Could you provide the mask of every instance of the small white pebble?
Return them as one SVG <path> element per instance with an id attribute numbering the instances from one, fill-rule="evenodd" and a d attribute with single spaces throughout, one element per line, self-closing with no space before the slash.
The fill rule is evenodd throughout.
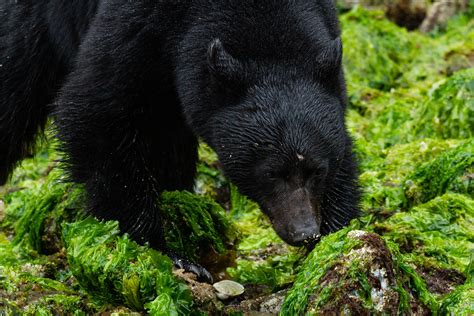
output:
<path id="1" fill-rule="evenodd" d="M 222 281 L 214 283 L 213 286 L 216 291 L 216 294 L 219 299 L 224 300 L 230 298 L 228 297 L 233 297 L 238 296 L 244 293 L 245 289 L 242 285 L 236 282 L 229 280 L 222 280 Z"/>
<path id="2" fill-rule="evenodd" d="M 366 235 L 367 233 L 367 232 L 360 230 L 352 230 L 354 231 L 350 231 L 347 236 L 350 238 L 355 238 L 357 239 L 362 237 Z"/>
<path id="3" fill-rule="evenodd" d="M 420 151 L 424 152 L 425 151 L 428 149 L 428 146 L 426 142 L 422 141 L 420 144 Z"/>

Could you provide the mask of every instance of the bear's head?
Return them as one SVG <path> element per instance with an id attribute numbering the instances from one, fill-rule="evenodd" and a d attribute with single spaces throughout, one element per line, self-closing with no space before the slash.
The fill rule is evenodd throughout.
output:
<path id="1" fill-rule="evenodd" d="M 239 60 L 226 51 L 218 39 L 211 43 L 208 52 L 209 81 L 208 94 L 212 110 L 201 127 L 201 134 L 217 153 L 223 166 L 225 174 L 235 183 L 241 192 L 256 201 L 271 221 L 276 231 L 283 240 L 292 245 L 314 244 L 321 235 L 334 229 L 334 222 L 331 229 L 323 227 L 329 220 L 321 209 L 326 192 L 331 185 L 347 150 L 346 146 L 350 143 L 344 124 L 344 90 L 340 65 L 340 39 L 327 43 L 334 52 L 330 60 L 314 72 L 301 66 L 292 67 L 291 63 Z"/>

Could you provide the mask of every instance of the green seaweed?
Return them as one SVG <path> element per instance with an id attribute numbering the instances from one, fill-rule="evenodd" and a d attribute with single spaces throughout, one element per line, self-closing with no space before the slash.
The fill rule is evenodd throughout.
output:
<path id="1" fill-rule="evenodd" d="M 358 139 L 366 139 L 384 149 L 393 145 L 426 137 L 432 138 L 441 135 L 453 137 L 468 137 L 472 131 L 472 69 L 467 69 L 474 53 L 472 42 L 474 42 L 474 23 L 461 17 L 448 25 L 448 31 L 429 37 L 413 32 L 409 33 L 384 19 L 382 11 L 369 11 L 359 7 L 341 17 L 344 45 L 344 62 L 351 108 L 348 113 L 348 125 Z M 453 66 L 452 56 L 457 56 L 466 61 Z M 453 77 L 446 77 L 447 73 L 454 73 Z"/>
<path id="2" fill-rule="evenodd" d="M 3 232 L 0 247 L 2 254 L 0 261 L 3 271 L 12 271 L 9 265 L 22 263 L 26 266 L 39 259 L 39 267 L 46 269 L 44 261 L 49 259 L 42 254 L 56 253 L 66 246 L 69 268 L 81 286 L 94 301 L 94 305 L 83 310 L 95 311 L 97 306 L 106 303 L 124 304 L 136 310 L 148 310 L 156 315 L 171 313 L 180 314 L 184 310 L 190 311 L 191 300 L 185 286 L 175 280 L 171 273 L 171 264 L 168 258 L 136 245 L 126 237 L 118 237 L 117 223 L 89 223 L 78 221 L 82 216 L 83 190 L 62 181 L 62 172 L 58 169 L 54 169 L 38 181 L 20 182 L 26 187 L 10 192 L 5 198 L 7 205 L 2 223 L 2 228 L 13 232 L 12 243 Z M 221 253 L 228 249 L 236 239 L 237 231 L 221 207 L 208 198 L 197 196 L 187 192 L 165 192 L 159 200 L 160 208 L 166 212 L 165 221 L 165 231 L 173 237 L 180 237 L 173 241 L 183 246 L 174 248 L 189 257 L 201 255 L 209 249 Z M 38 293 L 39 299 L 23 308 L 30 314 L 44 314 L 48 309 L 60 313 L 68 313 L 74 310 L 81 311 L 76 303 L 80 301 L 85 302 L 83 295 L 75 291 L 65 293 L 63 289 L 52 295 L 47 289 Z M 0 284 L 0 288 L 16 292 L 20 284 L 27 281 L 17 278 L 5 278 Z M 54 267 L 50 267 L 55 278 L 66 281 L 69 277 Z M 93 248 L 94 239 L 80 239 L 87 235 L 97 237 L 96 242 L 107 241 L 111 243 Z M 33 287 L 42 289 L 39 278 L 30 278 L 27 282 Z M 8 300 L 8 309 L 13 313 L 16 309 L 14 301 Z M 9 275 L 23 274 L 20 268 Z M 123 268 L 135 260 L 133 267 Z M 84 255 L 82 248 L 90 250 Z M 95 258 L 99 262 L 92 262 L 90 258 Z M 117 271 L 108 270 L 115 267 Z M 112 274 L 102 273 L 108 271 Z"/>
<path id="3" fill-rule="evenodd" d="M 274 291 L 275 291 L 289 285 L 294 281 L 296 273 L 299 268 L 299 264 L 302 258 L 301 254 L 295 252 L 287 251 L 280 255 L 271 254 L 267 256 L 257 252 L 253 255 L 248 255 L 249 259 L 238 259 L 236 268 L 228 268 L 227 271 L 233 279 L 243 284 L 267 285 Z"/>
<path id="4" fill-rule="evenodd" d="M 20 314 L 25 315 L 46 315 L 69 314 L 84 315 L 97 312 L 98 307 L 90 302 L 77 288 L 77 284 L 73 278 L 67 274 L 60 275 L 58 265 L 62 266 L 62 260 L 60 256 L 43 256 L 27 257 L 19 251 L 19 246 L 15 246 L 4 237 L 0 243 L 0 285 L 0 313 L 4 312 L 8 315 L 16 315 Z"/>
<path id="5" fill-rule="evenodd" d="M 414 133 L 418 135 L 422 135 L 431 137 L 436 136 L 440 138 L 468 138 L 474 136 L 474 68 L 463 70 L 454 73 L 453 76 L 443 80 L 435 85 L 430 92 L 430 97 L 423 105 L 420 110 L 414 123 L 415 130 Z M 474 47 L 472 50 L 474 54 Z"/>
<path id="6" fill-rule="evenodd" d="M 169 258 L 149 248 L 137 245 L 126 236 L 120 236 L 117 222 L 113 221 L 102 223 L 92 218 L 88 218 L 74 223 L 66 224 L 63 232 L 70 269 L 82 288 L 89 294 L 92 299 L 107 303 L 124 304 L 137 310 L 145 310 L 154 311 L 154 315 L 170 313 L 174 315 L 190 313 L 192 305 L 190 293 L 186 286 L 174 277 L 171 270 L 173 265 Z"/>
<path id="7" fill-rule="evenodd" d="M 215 199 L 219 197 L 219 191 L 225 191 L 228 185 L 228 180 L 223 175 L 221 171 L 217 168 L 218 164 L 218 159 L 217 155 L 208 145 L 201 141 L 198 148 L 199 160 L 197 164 L 197 175 L 195 182 L 194 191 L 199 194 L 207 195 Z"/>
<path id="8" fill-rule="evenodd" d="M 60 238 L 61 230 L 61 223 L 66 220 L 73 220 L 80 210 L 77 204 L 82 195 L 82 190 L 78 189 L 74 189 L 72 185 L 60 183 L 60 172 L 56 171 L 50 174 L 42 185 L 36 188 L 23 190 L 13 193 L 12 202 L 8 207 L 6 212 L 7 216 L 18 217 L 14 224 L 15 236 L 12 243 L 17 244 L 23 243 L 28 247 L 40 253 L 50 253 L 62 247 Z"/>
<path id="9" fill-rule="evenodd" d="M 469 283 L 458 287 L 454 290 L 442 300 L 440 311 L 440 314 L 445 315 L 456 315 L 465 316 L 474 314 L 474 283 Z"/>
<path id="10" fill-rule="evenodd" d="M 416 37 L 418 41 L 423 41 L 422 37 L 416 34 L 410 34 L 404 29 L 397 26 L 385 19 L 383 11 L 370 11 L 357 6 L 355 9 L 341 17 L 341 23 L 343 31 L 344 52 L 346 57 L 344 64 L 347 75 L 347 80 L 352 96 L 350 100 L 361 99 L 361 95 L 354 99 L 354 93 L 361 90 L 366 92 L 372 89 L 387 91 L 400 85 L 399 78 L 403 76 L 415 54 L 416 42 L 411 38 Z M 364 62 L 351 62 L 363 59 Z"/>
<path id="11" fill-rule="evenodd" d="M 177 191 L 175 192 L 164 192 L 159 199 L 158 206 L 162 212 L 163 218 L 163 224 L 167 246 L 178 253 L 192 260 L 197 260 L 211 252 L 222 254 L 233 247 L 237 240 L 239 232 L 221 206 L 208 197 L 203 196 L 201 197 L 191 193 L 183 191 Z"/>
<path id="12" fill-rule="evenodd" d="M 474 251 L 474 207 L 474 200 L 459 194 L 449 193 L 416 207 L 407 212 L 402 212 L 395 214 L 382 223 L 375 224 L 376 231 L 383 232 L 384 238 L 397 244 L 404 252 L 413 254 L 412 259 L 422 263 L 424 257 L 434 258 L 439 266 L 446 268 L 454 268 L 462 272 L 466 271 L 470 261 L 470 256 Z"/>
<path id="13" fill-rule="evenodd" d="M 426 285 L 413 268 L 406 264 L 403 255 L 399 252 L 396 243 L 385 243 L 380 236 L 363 231 L 346 228 L 322 239 L 305 261 L 292 288 L 286 298 L 282 307 L 281 315 L 324 314 L 342 314 L 350 312 L 360 314 L 381 314 L 394 312 L 401 313 L 410 312 L 412 304 L 417 304 L 421 310 L 430 310 L 434 312 L 438 311 L 438 304 L 434 297 L 428 292 Z"/>
<path id="14" fill-rule="evenodd" d="M 14 189 L 34 186 L 37 181 L 47 176 L 51 169 L 57 165 L 58 156 L 54 148 L 56 146 L 56 142 L 50 137 L 48 137 L 49 141 L 45 139 L 39 139 L 37 146 L 36 154 L 32 157 L 21 162 L 20 167 L 16 169 L 7 186 Z M 52 133 L 48 127 L 47 134 L 49 135 Z"/>
<path id="15" fill-rule="evenodd" d="M 424 139 L 421 141 L 415 141 L 403 144 L 398 144 L 372 155 L 372 159 L 373 165 L 360 175 L 360 182 L 364 189 L 364 193 L 362 202 L 365 209 L 370 209 L 382 207 L 392 211 L 398 210 L 406 204 L 406 199 L 405 192 L 403 188 L 406 178 L 416 170 L 421 165 L 427 161 L 431 161 L 448 151 L 455 148 L 460 145 L 461 141 L 454 140 Z M 360 151 L 358 143 L 358 153 Z"/>
<path id="16" fill-rule="evenodd" d="M 410 206 L 426 202 L 447 192 L 451 192 L 464 193 L 474 198 L 474 183 L 468 175 L 474 173 L 474 140 L 471 139 L 439 156 L 435 159 L 420 166 L 411 174 L 406 179 L 404 185 L 404 189 L 408 204 Z"/>

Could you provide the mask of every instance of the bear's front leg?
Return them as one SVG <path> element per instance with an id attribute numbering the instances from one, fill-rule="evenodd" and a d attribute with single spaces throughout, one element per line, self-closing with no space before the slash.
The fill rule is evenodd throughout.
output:
<path id="1" fill-rule="evenodd" d="M 160 59 L 162 55 L 160 43 L 166 41 L 162 36 L 164 31 L 150 21 L 158 21 L 153 9 L 129 7 L 137 5 L 131 2 L 114 6 L 110 1 L 110 7 L 102 7 L 80 49 L 75 69 L 70 75 L 57 100 L 56 123 L 62 150 L 65 154 L 65 165 L 73 181 L 84 184 L 87 192 L 88 210 L 98 218 L 118 221 L 122 230 L 141 243 L 147 242 L 153 247 L 170 255 L 177 265 L 197 274 L 203 280 L 211 281 L 210 274 L 203 268 L 176 256 L 169 251 L 164 240 L 160 210 L 157 206 L 157 199 L 163 190 L 192 190 L 197 154 L 197 141 L 183 119 L 179 103 L 169 82 L 163 82 L 169 75 L 163 66 L 167 62 Z"/>

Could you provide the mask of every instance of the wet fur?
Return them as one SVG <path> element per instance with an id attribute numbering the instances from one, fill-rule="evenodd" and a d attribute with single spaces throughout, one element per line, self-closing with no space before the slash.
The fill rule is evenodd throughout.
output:
<path id="1" fill-rule="evenodd" d="M 357 167 L 352 152 L 352 145 L 344 124 L 346 101 L 344 80 L 340 64 L 342 51 L 338 42 L 339 28 L 332 1 L 229 0 L 163 1 L 60 1 L 3 1 L 0 6 L 0 183 L 5 182 L 17 163 L 32 153 L 35 138 L 44 127 L 48 115 L 54 116 L 67 171 L 73 181 L 84 184 L 88 193 L 88 209 L 99 218 L 119 220 L 122 230 L 140 241 L 147 241 L 156 248 L 165 248 L 156 198 L 164 190 L 192 190 L 197 156 L 197 136 L 203 137 L 218 153 L 227 175 L 238 184 L 240 190 L 263 204 L 276 196 L 267 183 L 261 183 L 254 170 L 259 162 L 268 158 L 269 167 L 286 160 L 289 169 L 297 163 L 292 161 L 297 151 L 331 160 L 329 174 L 315 191 L 323 218 L 322 233 L 336 230 L 358 215 Z"/>

